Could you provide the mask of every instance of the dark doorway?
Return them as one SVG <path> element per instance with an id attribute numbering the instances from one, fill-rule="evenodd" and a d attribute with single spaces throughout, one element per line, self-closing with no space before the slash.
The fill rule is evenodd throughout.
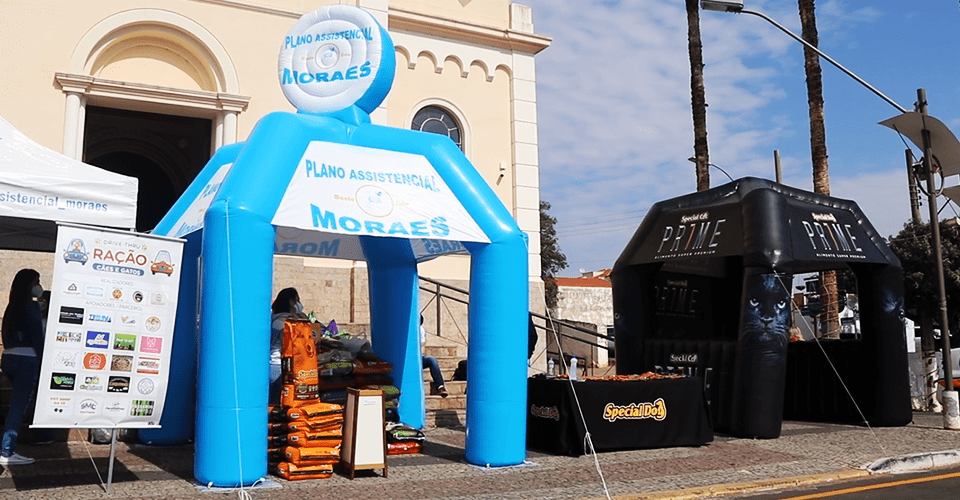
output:
<path id="1" fill-rule="evenodd" d="M 178 116 L 87 106 L 84 139 L 84 161 L 113 172 L 139 178 L 139 186 L 136 230 L 143 233 L 152 230 L 204 166 L 211 156 L 212 120 Z"/>

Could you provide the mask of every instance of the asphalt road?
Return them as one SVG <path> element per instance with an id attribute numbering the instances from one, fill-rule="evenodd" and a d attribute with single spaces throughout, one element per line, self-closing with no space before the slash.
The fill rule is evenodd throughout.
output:
<path id="1" fill-rule="evenodd" d="M 907 473 L 889 473 L 879 474 L 866 479 L 810 487 L 785 490 L 771 494 L 761 494 L 743 497 L 752 500 L 801 500 L 824 499 L 849 500 L 939 500 L 960 498 L 960 466 L 954 466 Z"/>

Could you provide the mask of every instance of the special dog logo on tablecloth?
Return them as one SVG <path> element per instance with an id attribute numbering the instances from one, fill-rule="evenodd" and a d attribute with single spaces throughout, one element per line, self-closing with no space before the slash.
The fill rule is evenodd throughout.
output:
<path id="1" fill-rule="evenodd" d="M 652 403 L 632 403 L 627 406 L 619 406 L 609 403 L 604 407 L 603 414 L 603 419 L 613 422 L 618 419 L 653 419 L 659 421 L 663 421 L 666 417 L 667 411 L 665 403 L 662 398 L 659 398 Z"/>
<path id="2" fill-rule="evenodd" d="M 558 421 L 560 420 L 559 411 L 556 406 L 549 407 L 532 405 L 530 411 L 532 415 L 539 418 L 552 419 Z"/>

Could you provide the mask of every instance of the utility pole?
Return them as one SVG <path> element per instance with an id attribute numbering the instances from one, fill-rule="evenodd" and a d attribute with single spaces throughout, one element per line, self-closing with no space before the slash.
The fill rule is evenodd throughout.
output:
<path id="1" fill-rule="evenodd" d="M 774 150 L 775 171 L 776 179 L 776 183 L 782 184 L 782 177 L 781 162 L 780 157 L 779 150 Z"/>
<path id="2" fill-rule="evenodd" d="M 953 386 L 952 365 L 948 313 L 947 308 L 938 213 L 934 179 L 934 169 L 932 159 L 932 146 L 929 129 L 923 128 L 922 133 L 924 154 L 923 161 L 923 166 L 926 177 L 928 204 L 938 284 L 938 296 L 941 315 L 940 322 L 941 336 L 943 347 L 943 366 L 945 386 L 942 396 L 944 405 L 943 411 L 945 428 L 952 429 L 960 429 L 960 415 L 958 415 L 958 395 Z M 927 103 L 925 90 L 921 88 L 917 90 L 918 102 L 918 111 L 923 115 L 927 115 Z"/>
<path id="3" fill-rule="evenodd" d="M 924 409 L 935 412 L 940 412 L 942 408 L 936 396 L 937 392 L 937 382 L 939 378 L 937 363 L 936 346 L 933 334 L 933 326 L 931 316 L 922 308 L 918 308 L 918 316 L 921 342 L 920 344 L 921 358 L 924 380 Z M 917 180 L 919 171 L 911 149 L 907 148 L 904 152 L 907 166 L 912 223 L 918 226 L 922 224 L 918 191 Z M 927 176 L 921 174 L 919 177 L 925 178 Z"/>

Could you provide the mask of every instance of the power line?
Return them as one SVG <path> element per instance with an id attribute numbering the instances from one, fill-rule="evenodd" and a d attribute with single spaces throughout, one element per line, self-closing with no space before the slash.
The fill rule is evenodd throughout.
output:
<path id="1" fill-rule="evenodd" d="M 636 229 L 636 226 L 631 225 L 629 226 L 622 226 L 602 227 L 566 232 L 557 232 L 557 238 L 558 240 L 564 237 L 582 236 L 586 235 L 614 233 L 619 232 L 630 232 Z"/>
<path id="2" fill-rule="evenodd" d="M 593 223 L 571 224 L 557 224 L 557 227 L 561 227 L 565 230 L 582 227 L 589 227 L 594 226 L 598 224 L 602 224 L 614 222 L 625 221 L 637 221 L 637 217 L 625 217 L 614 219 L 604 220 Z M 562 229 L 556 229 L 559 231 Z"/>
<path id="3" fill-rule="evenodd" d="M 601 219 L 606 217 L 610 217 L 638 213 L 641 215 L 645 215 L 647 211 L 638 209 L 634 210 L 622 212 L 609 213 L 605 214 L 578 218 L 574 219 L 570 219 L 563 221 L 564 224 L 568 224 L 571 222 L 578 222 L 588 220 L 597 219 Z M 558 224 L 562 223 L 558 219 Z"/>

